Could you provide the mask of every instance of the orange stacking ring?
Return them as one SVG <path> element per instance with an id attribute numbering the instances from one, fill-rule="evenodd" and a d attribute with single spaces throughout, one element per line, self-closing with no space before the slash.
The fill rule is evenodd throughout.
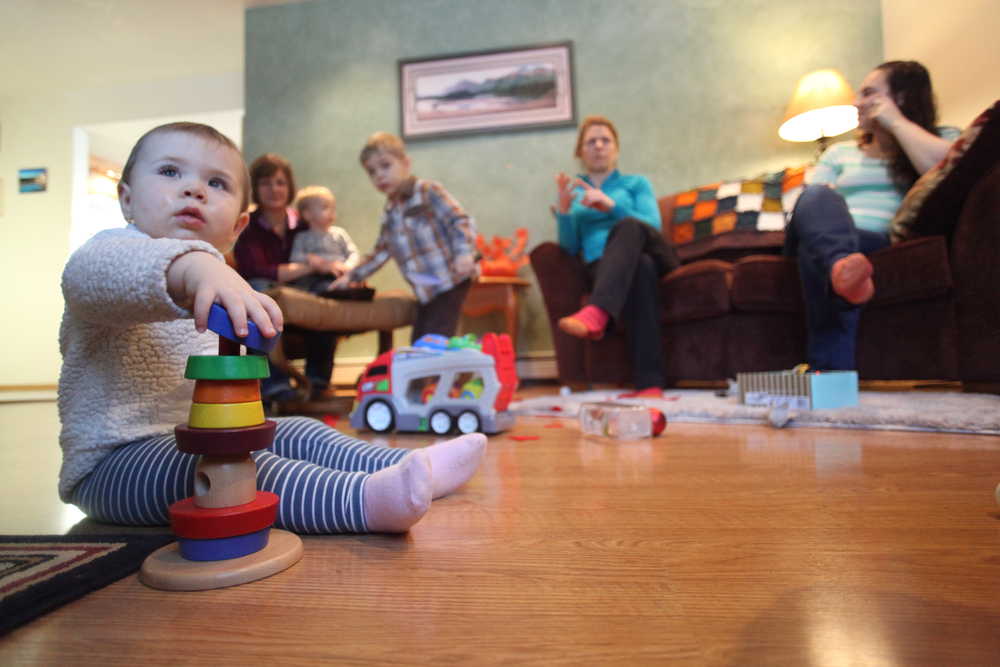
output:
<path id="1" fill-rule="evenodd" d="M 259 380 L 196 380 L 192 402 L 208 404 L 243 403 L 261 400 L 260 386 Z"/>

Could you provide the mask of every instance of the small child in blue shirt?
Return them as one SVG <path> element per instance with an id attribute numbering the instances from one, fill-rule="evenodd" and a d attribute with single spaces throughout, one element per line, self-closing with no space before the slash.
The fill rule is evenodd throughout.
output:
<path id="1" fill-rule="evenodd" d="M 313 185 L 300 189 L 294 202 L 300 218 L 308 224 L 308 229 L 298 233 L 293 242 L 289 262 L 308 264 L 323 261 L 327 270 L 300 277 L 289 284 L 320 295 L 328 293 L 334 280 L 357 265 L 360 255 L 347 230 L 333 224 L 337 220 L 336 198 L 330 190 L 323 186 Z"/>

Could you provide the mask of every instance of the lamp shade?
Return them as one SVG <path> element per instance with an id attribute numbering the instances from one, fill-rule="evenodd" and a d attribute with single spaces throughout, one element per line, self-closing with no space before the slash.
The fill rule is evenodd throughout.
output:
<path id="1" fill-rule="evenodd" d="M 799 81 L 787 108 L 783 122 L 778 131 L 780 137 L 786 141 L 799 142 L 807 142 L 838 135 L 857 127 L 858 123 L 857 111 L 853 104 L 854 94 L 841 73 L 833 69 L 823 69 L 807 74 Z"/>

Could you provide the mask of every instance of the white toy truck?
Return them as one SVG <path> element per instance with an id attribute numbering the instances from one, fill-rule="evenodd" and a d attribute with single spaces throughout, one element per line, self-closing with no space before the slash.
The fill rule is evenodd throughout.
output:
<path id="1" fill-rule="evenodd" d="M 350 418 L 351 425 L 358 429 L 365 428 L 381 433 L 392 431 L 430 431 L 437 434 L 481 432 L 491 434 L 508 429 L 513 423 L 513 415 L 506 410 L 518 383 L 512 345 L 509 335 L 489 333 L 483 336 L 481 350 L 470 347 L 445 347 L 442 342 L 434 347 L 420 346 L 399 348 L 384 353 L 367 365 L 358 383 L 355 409 Z"/>

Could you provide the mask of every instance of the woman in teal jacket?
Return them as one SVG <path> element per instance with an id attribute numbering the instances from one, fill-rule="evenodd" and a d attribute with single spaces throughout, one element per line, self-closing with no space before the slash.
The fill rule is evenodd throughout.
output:
<path id="1" fill-rule="evenodd" d="M 573 180 L 564 173 L 557 174 L 558 202 L 556 209 L 559 243 L 566 251 L 582 257 L 592 283 L 590 302 L 579 311 L 559 320 L 560 329 L 569 335 L 590 340 L 600 340 L 609 324 L 623 322 L 628 337 L 635 388 L 640 392 L 658 394 L 665 382 L 660 321 L 659 278 L 680 265 L 675 252 L 662 235 L 658 204 L 648 179 L 640 175 L 620 173 L 617 169 L 619 147 L 617 130 L 609 118 L 591 116 L 584 119 L 579 131 L 575 153 L 585 172 Z"/>

